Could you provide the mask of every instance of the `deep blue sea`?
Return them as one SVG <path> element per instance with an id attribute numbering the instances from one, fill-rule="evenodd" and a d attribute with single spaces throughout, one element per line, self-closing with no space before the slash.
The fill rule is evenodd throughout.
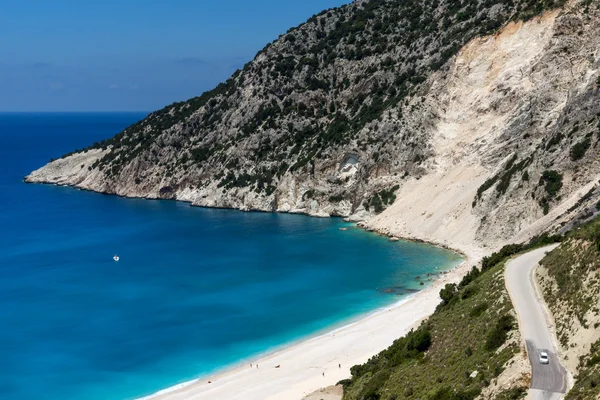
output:
<path id="1" fill-rule="evenodd" d="M 320 219 L 303 216 L 204 209 L 177 202 L 127 199 L 56 186 L 24 184 L 21 178 L 50 159 L 110 136 L 145 116 L 141 113 L 0 114 L 0 352 L 0 397 L 11 399 L 133 399 L 243 361 L 252 361 L 257 355 L 340 324 L 398 300 L 420 287 L 414 276 L 451 268 L 461 261 L 458 255 L 426 245 L 388 240 L 356 228 L 340 219 Z M 114 253 L 120 256 L 119 263 L 112 260 Z"/>

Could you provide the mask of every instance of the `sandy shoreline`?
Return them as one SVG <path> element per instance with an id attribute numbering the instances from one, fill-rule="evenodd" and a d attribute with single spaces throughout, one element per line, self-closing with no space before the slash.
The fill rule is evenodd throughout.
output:
<path id="1" fill-rule="evenodd" d="M 168 388 L 145 398 L 155 400 L 206 399 L 247 399 L 268 400 L 283 399 L 298 400 L 320 389 L 350 377 L 350 367 L 365 362 L 375 354 L 391 345 L 394 340 L 404 335 L 432 313 L 439 302 L 439 291 L 446 283 L 458 281 L 469 268 L 473 259 L 467 254 L 464 261 L 446 274 L 441 275 L 431 286 L 390 306 L 378 310 L 356 321 L 318 336 L 301 341 L 268 354 L 253 362 L 253 368 L 246 364 L 209 376 Z"/>

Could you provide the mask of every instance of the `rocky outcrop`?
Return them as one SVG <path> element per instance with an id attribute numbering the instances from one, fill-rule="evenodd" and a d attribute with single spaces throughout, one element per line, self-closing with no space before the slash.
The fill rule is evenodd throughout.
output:
<path id="1" fill-rule="evenodd" d="M 600 134 L 598 74 L 600 47 L 596 40 L 600 27 L 599 14 L 587 12 L 575 2 L 563 10 L 548 13 L 527 23 L 511 23 L 495 35 L 473 40 L 461 50 L 447 74 L 440 73 L 433 76 L 429 92 L 422 103 L 425 108 L 436 115 L 431 142 L 436 155 L 428 160 L 426 169 L 429 173 L 418 179 L 410 179 L 398 190 L 395 204 L 367 224 L 378 230 L 401 236 L 423 238 L 452 246 L 484 252 L 497 248 L 505 243 L 525 240 L 548 229 L 554 230 L 587 210 L 598 201 L 598 193 L 590 191 L 600 179 L 597 144 Z M 587 139 L 591 142 L 589 148 L 577 158 L 572 150 Z"/>
<path id="2" fill-rule="evenodd" d="M 599 43 L 600 17 L 597 4 L 584 1 L 544 2 L 542 7 L 563 6 L 530 19 L 541 8 L 535 2 L 513 1 L 512 6 L 472 0 L 460 3 L 370 0 L 320 13 L 265 48 L 246 66 L 220 87 L 195 99 L 166 107 L 107 141 L 56 160 L 27 176 L 26 181 L 64 184 L 123 196 L 177 199 L 201 206 L 302 213 L 319 216 L 338 215 L 366 222 L 366 226 L 384 233 L 436 242 L 477 256 L 505 243 L 524 240 L 547 229 L 556 230 L 579 215 L 587 218 L 599 195 L 591 190 L 600 179 L 597 145 L 600 137 Z"/>

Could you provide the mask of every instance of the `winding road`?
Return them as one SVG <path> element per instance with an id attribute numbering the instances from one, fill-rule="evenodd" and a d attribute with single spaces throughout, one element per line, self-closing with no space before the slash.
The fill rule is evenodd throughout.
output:
<path id="1" fill-rule="evenodd" d="M 556 341 L 550 327 L 543 301 L 538 296 L 533 281 L 535 268 L 546 253 L 559 246 L 556 244 L 531 251 L 512 260 L 507 264 L 505 272 L 505 282 L 514 306 L 518 314 L 520 331 L 525 341 L 532 370 L 532 379 L 528 398 L 535 400 L 553 400 L 562 399 L 567 389 L 567 371 L 561 364 L 556 351 Z M 549 364 L 545 365 L 539 362 L 539 354 L 541 350 L 547 350 L 549 358 Z"/>

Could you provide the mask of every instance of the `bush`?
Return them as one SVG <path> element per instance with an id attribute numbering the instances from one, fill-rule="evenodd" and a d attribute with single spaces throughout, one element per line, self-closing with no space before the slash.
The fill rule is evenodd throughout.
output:
<path id="1" fill-rule="evenodd" d="M 443 387 L 432 394 L 427 398 L 430 400 L 472 400 L 476 398 L 479 394 L 481 390 L 479 389 L 474 389 L 463 391 L 454 391 L 449 387 Z"/>
<path id="2" fill-rule="evenodd" d="M 421 329 L 422 330 L 417 330 L 414 334 L 410 336 L 406 348 L 410 351 L 415 350 L 419 352 L 425 352 L 430 346 L 432 341 L 431 337 L 431 333 L 427 330 Z"/>
<path id="3" fill-rule="evenodd" d="M 380 370 L 375 374 L 363 388 L 361 392 L 360 397 L 365 400 L 377 400 L 381 399 L 381 395 L 379 391 L 385 384 L 389 378 L 390 374 L 390 370 Z"/>
<path id="4" fill-rule="evenodd" d="M 471 270 L 471 271 L 466 274 L 458 285 L 459 289 L 465 287 L 474 280 L 480 275 L 481 271 L 474 266 L 473 266 Z"/>
<path id="5" fill-rule="evenodd" d="M 496 183 L 499 178 L 497 175 L 490 178 L 489 178 L 478 188 L 477 193 L 477 198 L 481 198 L 482 194 L 490 188 Z"/>
<path id="6" fill-rule="evenodd" d="M 540 185 L 545 184 L 545 189 L 548 194 L 550 198 L 554 197 L 560 190 L 562 187 L 562 183 L 563 175 L 553 170 L 545 170 L 542 175 L 539 182 Z"/>
<path id="7" fill-rule="evenodd" d="M 421 358 L 424 352 L 428 350 L 432 343 L 432 337 L 430 331 L 426 326 L 423 325 L 416 330 L 412 330 L 405 336 L 394 341 L 392 345 L 385 350 L 370 359 L 364 364 L 351 367 L 351 374 L 353 380 L 370 373 L 374 374 L 378 371 L 400 365 L 408 361 Z"/>
<path id="8" fill-rule="evenodd" d="M 502 247 L 500 251 L 494 253 L 490 256 L 487 256 L 482 259 L 482 271 L 488 270 L 503 261 L 507 258 L 522 251 L 524 249 L 524 245 L 520 244 L 510 244 Z"/>
<path id="9" fill-rule="evenodd" d="M 475 285 L 468 285 L 461 293 L 460 298 L 463 300 L 468 298 L 472 296 L 478 292 L 478 287 Z"/>
<path id="10" fill-rule="evenodd" d="M 374 194 L 370 200 L 364 204 L 366 210 L 368 211 L 372 205 L 375 213 L 381 213 L 387 206 L 391 204 L 396 200 L 396 195 L 393 193 L 399 189 L 399 185 L 396 185 L 391 188 L 386 190 L 382 190 Z"/>
<path id="11" fill-rule="evenodd" d="M 493 329 L 489 333 L 486 341 L 485 348 L 490 351 L 494 351 L 504 344 L 507 338 L 507 333 L 514 328 L 514 318 L 509 315 L 503 315 L 497 322 Z"/>
<path id="12" fill-rule="evenodd" d="M 499 393 L 498 394 L 495 399 L 498 400 L 517 400 L 523 398 L 527 393 L 527 389 L 524 387 L 512 387 L 514 388 L 507 389 Z"/>
<path id="13" fill-rule="evenodd" d="M 583 141 L 579 142 L 572 147 L 570 151 L 570 157 L 572 161 L 576 161 L 584 157 L 585 154 L 591 144 L 591 142 L 589 138 L 585 138 Z"/>
<path id="14" fill-rule="evenodd" d="M 444 288 L 440 290 L 440 298 L 442 299 L 443 305 L 447 305 L 451 303 L 456 297 L 457 293 L 457 288 L 456 284 L 446 284 Z"/>
<path id="15" fill-rule="evenodd" d="M 470 315 L 470 316 L 474 318 L 478 317 L 484 313 L 488 308 L 488 304 L 485 302 L 476 306 L 471 310 Z"/>
<path id="16" fill-rule="evenodd" d="M 539 246 L 560 242 L 563 238 L 563 236 L 543 234 L 544 235 L 537 236 L 531 239 L 529 243 L 525 244 L 511 244 L 503 246 L 500 251 L 494 253 L 490 256 L 487 256 L 482 259 L 482 273 L 488 270 L 511 256 L 526 250 L 532 249 Z"/>
<path id="17" fill-rule="evenodd" d="M 344 379 L 340 381 L 335 385 L 342 385 L 342 386 L 345 390 L 352 382 L 352 380 L 350 379 Z"/>

